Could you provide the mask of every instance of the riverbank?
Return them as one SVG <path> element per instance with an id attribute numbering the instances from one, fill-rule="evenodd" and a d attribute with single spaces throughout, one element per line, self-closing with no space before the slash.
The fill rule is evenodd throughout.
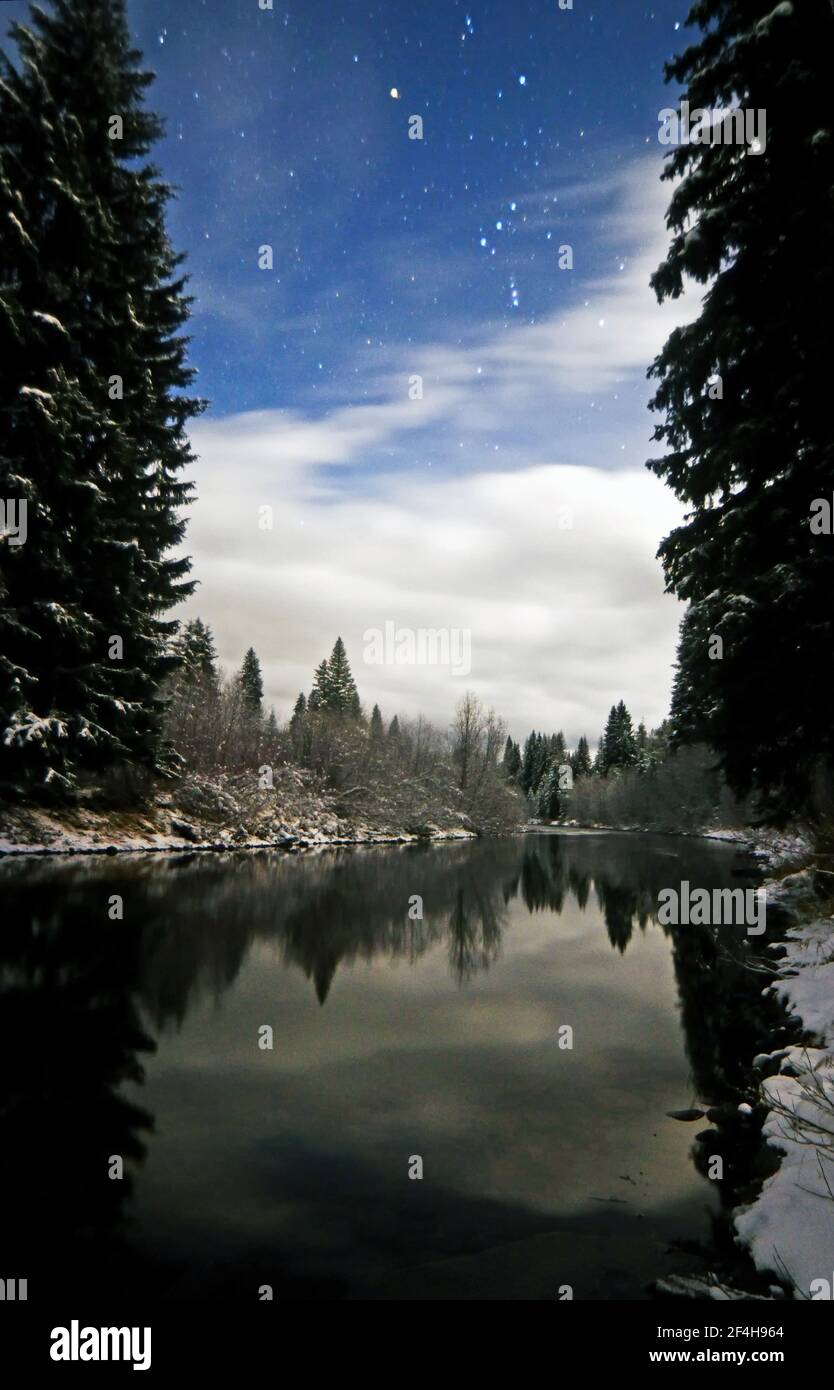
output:
<path id="1" fill-rule="evenodd" d="M 429 815 L 418 810 L 407 813 L 399 788 L 359 810 L 351 810 L 348 795 L 332 791 L 306 770 L 287 765 L 274 770 L 272 787 L 255 786 L 250 774 L 189 777 L 157 789 L 138 805 L 108 804 L 100 792 L 61 807 L 7 806 L 0 810 L 0 855 L 114 854 L 119 852 L 220 851 L 233 849 L 280 848 L 294 853 L 309 848 L 359 844 L 383 844 L 473 838 L 478 831 L 465 815 L 451 808 Z"/>
<path id="2" fill-rule="evenodd" d="M 834 876 L 807 868 L 765 885 L 770 901 L 791 919 L 783 944 L 773 948 L 780 958 L 777 979 L 768 987 L 802 1028 L 800 1043 L 756 1056 L 753 1066 L 761 1077 L 760 1096 L 768 1111 L 762 1130 L 763 1141 L 782 1158 L 777 1171 L 765 1181 L 756 1200 L 734 1216 L 736 1235 L 760 1272 L 773 1272 L 796 1299 L 828 1298 L 834 1293 L 834 1048 Z"/>
<path id="3" fill-rule="evenodd" d="M 798 832 L 790 833 L 759 827 L 711 827 L 695 829 L 660 828 L 636 825 L 615 825 L 596 822 L 583 822 L 570 819 L 565 821 L 542 822 L 530 822 L 522 828 L 526 831 L 557 831 L 563 829 L 658 835 L 686 838 L 707 839 L 734 844 L 749 851 L 751 858 L 761 860 L 770 870 L 783 870 L 792 865 L 805 865 L 811 854 L 811 847 L 807 839 Z"/>
<path id="4" fill-rule="evenodd" d="M 731 1214 L 731 1226 L 736 1245 L 767 1292 L 749 1290 L 744 1281 L 724 1281 L 719 1276 L 674 1278 L 658 1283 L 658 1294 L 713 1299 L 831 1299 L 834 1294 L 834 914 L 834 875 L 807 862 L 797 869 L 788 847 L 768 849 L 760 838 L 756 851 L 767 860 L 772 875 L 763 881 L 768 911 L 779 922 L 782 939 L 770 943 L 769 950 L 778 960 L 775 977 L 763 990 L 780 1001 L 797 1041 L 786 1047 L 774 1039 L 773 1047 L 751 1059 L 751 1094 L 738 1108 L 743 1122 L 760 1121 L 759 1172 L 768 1172 L 752 1200 L 741 1203 Z"/>

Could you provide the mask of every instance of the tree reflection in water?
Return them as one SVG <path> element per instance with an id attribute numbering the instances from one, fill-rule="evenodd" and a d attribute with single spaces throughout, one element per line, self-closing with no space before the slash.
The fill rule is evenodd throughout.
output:
<path id="1" fill-rule="evenodd" d="M 685 877 L 700 887 L 726 886 L 731 858 L 695 841 L 675 842 L 653 837 L 542 834 L 501 841 L 323 853 L 300 859 L 275 853 L 119 857 L 65 861 L 10 861 L 1 867 L 7 924 L 0 942 L 0 1026 L 4 1057 L 15 1059 L 2 1084 L 4 1193 L 11 1196 L 3 1237 L 8 1277 L 41 1270 L 40 1286 L 95 1285 L 104 1268 L 126 1288 L 148 1274 L 129 1254 L 125 1204 L 144 1159 L 153 1116 L 126 1099 L 122 1083 L 143 1081 L 142 1057 L 156 1048 L 152 1035 L 179 1028 L 202 997 L 220 998 L 231 986 L 256 943 L 272 948 L 286 967 L 302 971 L 324 1006 L 338 970 L 380 958 L 414 964 L 433 949 L 446 949 L 451 973 L 461 989 L 498 961 L 507 930 L 522 930 L 517 913 L 522 904 L 529 915 L 599 907 L 612 948 L 623 955 L 636 931 L 659 930 L 671 939 L 683 1030 L 695 1088 L 709 1102 L 732 1099 L 748 1060 L 766 1038 L 774 1005 L 762 1002 L 762 976 L 748 969 L 754 953 L 765 949 L 765 937 L 750 943 L 741 929 L 657 926 L 658 892 Z M 125 899 L 125 921 L 110 922 L 106 903 L 115 892 Z M 125 1158 L 125 1181 L 109 1180 L 108 1161 L 115 1153 Z M 416 892 L 423 898 L 424 920 L 408 920 L 408 900 Z"/>

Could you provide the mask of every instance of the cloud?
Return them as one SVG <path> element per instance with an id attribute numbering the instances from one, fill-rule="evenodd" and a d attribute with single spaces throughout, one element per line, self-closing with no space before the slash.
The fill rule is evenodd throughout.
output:
<path id="1" fill-rule="evenodd" d="M 647 283 L 665 244 L 655 161 L 642 161 L 585 194 L 602 202 L 608 229 L 626 256 L 610 274 L 573 282 L 582 299 L 546 321 L 471 332 L 461 344 L 436 343 L 394 351 L 387 372 L 374 365 L 372 402 L 335 404 L 321 416 L 297 410 L 263 411 L 196 422 L 191 436 L 199 458 L 198 493 L 187 541 L 202 586 L 187 608 L 212 624 L 224 663 L 236 667 L 246 646 L 254 645 L 264 664 L 268 697 L 285 717 L 299 689 L 309 689 L 313 668 L 342 635 L 366 706 L 378 701 L 386 715 L 424 713 L 444 724 L 466 685 L 507 718 L 516 737 L 533 726 L 595 737 L 613 701 L 624 698 L 635 716 L 655 724 L 666 715 L 680 606 L 664 592 L 656 545 L 682 515 L 673 496 L 641 467 L 651 423 L 645 413 L 645 369 L 672 327 L 688 312 L 679 304 L 658 309 Z M 364 665 L 363 633 L 388 621 L 402 627 L 471 630 L 471 674 L 464 679 L 443 668 Z M 408 379 L 415 372 L 424 377 L 423 400 L 409 400 Z M 273 529 L 259 529 L 259 507 L 273 507 Z M 628 410 L 640 409 L 640 426 L 628 425 Z M 629 408 L 618 416 L 619 392 Z"/>
<path id="2" fill-rule="evenodd" d="M 658 538 L 680 519 L 676 502 L 662 485 L 645 471 L 614 472 L 550 464 L 435 481 L 431 488 L 414 479 L 389 478 L 374 498 L 335 494 L 326 500 L 308 496 L 303 477 L 282 477 L 272 530 L 258 529 L 262 492 L 249 489 L 245 459 L 228 460 L 224 451 L 202 459 L 208 483 L 195 510 L 190 539 L 203 585 L 188 607 L 213 623 L 223 662 L 235 667 L 250 642 L 262 656 L 269 698 L 285 716 L 299 689 L 309 689 L 313 669 L 339 634 L 344 638 L 365 704 L 378 701 L 386 714 L 423 712 L 443 724 L 467 685 L 511 720 L 517 735 L 532 726 L 564 728 L 571 737 L 596 733 L 612 701 L 623 696 L 636 715 L 656 723 L 665 715 L 680 605 L 662 593 L 661 571 L 653 557 Z M 445 668 L 364 665 L 364 633 L 391 621 L 404 628 L 460 628 L 471 632 L 471 674 L 464 680 Z"/>

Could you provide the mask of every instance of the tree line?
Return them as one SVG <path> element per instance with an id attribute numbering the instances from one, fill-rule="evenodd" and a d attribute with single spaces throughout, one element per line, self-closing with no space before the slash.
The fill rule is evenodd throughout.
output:
<path id="1" fill-rule="evenodd" d="M 311 773 L 334 790 L 344 811 L 357 812 L 386 798 L 408 813 L 410 798 L 415 818 L 447 815 L 450 808 L 476 827 L 502 828 L 518 822 L 524 812 L 518 797 L 508 784 L 501 758 L 506 732 L 503 721 L 469 692 L 461 696 L 449 728 L 440 729 L 424 718 L 406 719 L 395 713 L 387 722 L 376 703 L 368 716 L 360 698 L 343 639 L 338 636 L 330 654 L 315 668 L 309 690 L 300 692 L 286 723 L 279 720 L 273 707 L 266 709 L 261 663 L 253 647 L 246 651 L 240 668 L 228 678 L 220 673 L 212 630 L 199 617 L 186 622 L 174 644 L 177 667 L 166 683 L 164 733 L 183 769 L 195 773 L 248 773 L 253 781 L 266 769 L 290 765 Z"/>
<path id="2" fill-rule="evenodd" d="M 509 736 L 506 741 L 503 764 L 507 776 L 526 798 L 531 815 L 548 821 L 571 814 L 571 806 L 575 804 L 574 789 L 577 783 L 591 777 L 598 779 L 618 777 L 631 768 L 641 772 L 660 765 L 667 755 L 669 746 L 669 721 L 649 732 L 641 721 L 635 729 L 632 717 L 624 702 L 612 705 L 593 759 L 587 735 L 580 736 L 574 749 L 569 749 L 563 731 L 548 735 L 533 730 L 527 737 L 522 747 Z"/>

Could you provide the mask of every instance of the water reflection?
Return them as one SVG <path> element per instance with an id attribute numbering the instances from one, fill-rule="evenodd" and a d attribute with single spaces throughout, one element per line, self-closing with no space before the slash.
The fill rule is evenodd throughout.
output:
<path id="1" fill-rule="evenodd" d="M 17 1058 L 2 1087 L 4 1193 L 13 1193 L 4 1240 L 9 1274 L 31 1270 L 30 1287 L 135 1285 L 168 1289 L 185 1257 L 132 1239 L 133 1183 L 141 1187 L 148 1144 L 164 1150 L 145 1104 L 143 1060 L 159 1046 L 167 1059 L 174 1039 L 244 982 L 244 998 L 302 973 L 325 1010 L 339 978 L 366 1008 L 382 965 L 386 1003 L 403 1010 L 403 1036 L 418 1061 L 411 1089 L 428 1088 L 418 1112 L 444 1158 L 447 1185 L 382 1192 L 378 1153 L 401 1142 L 382 1127 L 370 1148 L 342 1146 L 330 1086 L 338 1093 L 342 1054 L 357 1046 L 355 1009 L 312 1036 L 320 1106 L 287 1081 L 283 1102 L 297 1129 L 272 1134 L 281 1145 L 282 1238 L 256 1260 L 241 1218 L 234 1288 L 251 1258 L 287 1296 L 338 1296 L 372 1288 L 393 1296 L 407 1268 L 549 1234 L 557 1195 L 564 1205 L 559 1240 L 575 1245 L 583 1187 L 568 1165 L 557 1193 L 539 1205 L 538 1193 L 563 1156 L 566 1166 L 592 1141 L 578 1100 L 563 1090 L 550 1102 L 541 1085 L 560 1088 L 551 1051 L 540 1046 L 538 1017 L 554 998 L 578 1018 L 595 1018 L 627 978 L 587 952 L 587 925 L 600 919 L 618 959 L 627 957 L 636 933 L 669 942 L 692 1089 L 707 1103 L 728 1099 L 764 1034 L 762 979 L 749 970 L 750 944 L 740 930 L 657 926 L 657 893 L 684 877 L 701 887 L 735 886 L 730 851 L 691 841 L 678 846 L 658 837 L 539 835 L 499 842 L 322 854 L 300 860 L 276 854 L 193 855 L 5 863 L 1 878 L 9 925 L 0 942 L 0 1026 L 6 1056 Z M 373 1034 L 380 1055 L 346 1072 L 358 1105 L 382 1092 L 402 1099 L 404 1135 L 414 1130 L 415 1100 L 388 1077 L 398 1035 Z M 635 1060 L 653 1094 L 623 1119 L 623 1149 L 635 1126 L 654 1124 L 680 1066 L 646 1048 Z M 262 1093 L 244 1070 L 240 1100 L 231 1100 L 229 1079 L 218 1065 L 205 1107 L 221 1105 L 218 1143 L 240 1104 L 245 1135 L 257 1134 Z M 442 956 L 456 991 L 426 1023 L 408 1013 L 407 982 Z M 489 1280 L 518 1281 L 519 1270 L 488 1273 L 485 1255 L 455 1283 L 448 1268 L 427 1283 L 443 1296 L 489 1296 Z M 468 1104 L 482 1130 L 486 1157 L 483 1176 L 469 1180 L 450 1133 Z M 587 1244 L 583 1269 L 596 1297 L 617 1296 L 617 1276 Z M 194 1043 L 175 1063 L 189 1073 L 188 1087 L 176 1086 L 168 1128 L 202 1082 Z M 509 942 L 515 954 L 503 963 L 508 994 L 476 1000 L 475 983 L 499 961 Z M 635 1258 L 633 1227 L 611 1206 L 605 1212 L 605 1239 Z M 351 1233 L 340 1256 L 320 1248 L 318 1225 L 346 1223 Z M 582 1055 L 586 1088 L 620 1065 L 596 1043 L 600 1057 Z M 662 1007 L 644 981 L 627 984 L 636 1018 Z M 491 1010 L 482 1045 L 463 1054 L 455 1032 L 478 1025 L 488 1001 Z M 272 1195 L 277 1177 L 272 1159 L 264 1170 L 248 1155 L 245 1178 Z M 539 939 L 523 926 L 540 916 L 555 945 L 569 926 L 562 973 L 554 963 L 549 934 Z M 117 1153 L 127 1161 L 124 1182 L 108 1179 L 108 1160 Z M 109 921 L 107 907 L 113 893 L 124 898 L 124 921 Z M 291 994 L 281 996 L 289 1030 L 300 1006 Z M 411 895 L 423 898 L 423 921 L 408 920 Z M 339 1193 L 332 1194 L 334 1146 L 339 1145 Z M 475 1104 L 469 1086 L 475 1065 L 483 1069 Z M 423 1002 L 436 999 L 441 985 L 433 973 Z M 203 1297 L 213 1286 L 207 1273 L 194 1286 Z M 622 1046 L 645 1046 L 625 1032 Z M 233 1181 L 225 1162 L 218 1181 Z"/>

